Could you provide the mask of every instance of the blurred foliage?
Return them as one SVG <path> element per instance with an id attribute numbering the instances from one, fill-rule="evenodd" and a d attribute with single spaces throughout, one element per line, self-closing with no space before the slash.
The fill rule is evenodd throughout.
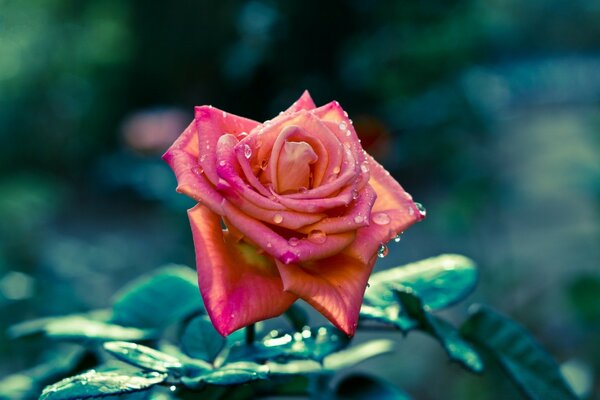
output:
<path id="1" fill-rule="evenodd" d="M 449 251 L 468 254 L 482 264 L 479 297 L 526 322 L 579 382 L 578 393 L 589 398 L 600 395 L 595 290 L 600 253 L 600 108 L 600 4 L 590 0 L 508 1 L 463 0 L 306 2 L 254 0 L 156 2 L 101 0 L 92 2 L 0 0 L 0 241 L 0 327 L 5 327 L 29 318 L 108 307 L 118 286 L 166 262 L 193 264 L 193 249 L 184 210 L 193 203 L 174 192 L 175 179 L 158 157 L 192 117 L 192 105 L 213 104 L 232 112 L 263 121 L 286 107 L 306 88 L 320 104 L 337 98 L 352 117 L 367 150 L 384 163 L 408 191 L 426 204 L 431 218 L 407 234 L 378 265 L 383 268 Z M 448 373 L 439 387 L 452 388 L 441 392 L 427 383 L 436 370 L 425 356 L 408 367 L 373 364 L 368 367 L 426 399 L 447 396 L 484 399 L 502 398 L 503 390 L 491 391 L 482 383 Z M 25 368 L 42 359 L 43 341 L 28 336 L 26 346 L 14 347 L 0 329 L 0 375 Z M 466 310 L 457 308 L 452 317 L 464 315 Z M 398 318 L 388 313 L 380 318 Z"/>

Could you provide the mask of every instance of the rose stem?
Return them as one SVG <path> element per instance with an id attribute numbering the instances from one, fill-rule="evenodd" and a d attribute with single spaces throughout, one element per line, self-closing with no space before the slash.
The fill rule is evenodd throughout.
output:
<path id="1" fill-rule="evenodd" d="M 255 324 L 250 324 L 252 325 L 247 326 L 245 330 L 246 336 L 246 344 L 249 345 L 253 345 L 253 343 L 255 339 Z"/>

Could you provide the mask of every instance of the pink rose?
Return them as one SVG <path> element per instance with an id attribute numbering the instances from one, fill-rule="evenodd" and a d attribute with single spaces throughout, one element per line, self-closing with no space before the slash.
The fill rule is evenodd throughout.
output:
<path id="1" fill-rule="evenodd" d="M 224 335 L 255 322 L 280 315 L 299 298 L 304 299 L 349 336 L 354 334 L 364 293 L 379 247 L 423 217 L 412 199 L 381 165 L 363 151 L 352 124 L 337 101 L 317 108 L 307 91 L 290 108 L 272 120 L 261 123 L 227 113 L 210 106 L 196 107 L 194 120 L 163 156 L 178 178 L 177 190 L 200 202 L 188 212 L 194 239 L 200 290 L 209 315 L 216 329 Z"/>

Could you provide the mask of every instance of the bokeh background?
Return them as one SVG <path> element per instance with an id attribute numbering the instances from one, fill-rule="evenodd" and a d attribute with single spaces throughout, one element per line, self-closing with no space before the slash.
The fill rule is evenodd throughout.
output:
<path id="1" fill-rule="evenodd" d="M 174 192 L 175 178 L 159 157 L 192 117 L 194 105 L 208 104 L 262 121 L 272 117 L 308 89 L 319 105 L 335 99 L 349 112 L 366 147 L 428 210 L 428 219 L 408 231 L 399 244 L 390 243 L 390 254 L 377 264 L 379 269 L 447 252 L 469 255 L 481 268 L 480 286 L 466 303 L 485 302 L 521 321 L 561 363 L 583 399 L 600 397 L 600 2 L 581 0 L 435 0 L 403 2 L 389 0 L 330 2 L 307 0 L 300 2 L 266 0 L 149 2 L 140 0 L 38 1 L 0 0 L 0 361 L 0 376 L 35 365 L 49 343 L 10 341 L 4 328 L 29 318 L 78 312 L 109 306 L 113 293 L 129 280 L 169 262 L 193 265 L 193 248 L 185 211 L 193 202 Z M 445 354 L 431 338 L 415 333 L 398 340 L 398 353 L 362 364 L 360 370 L 376 373 L 420 399 L 516 399 L 514 389 L 492 377 L 475 377 L 448 363 Z M 466 304 L 451 309 L 449 316 L 459 322 L 466 314 Z"/>

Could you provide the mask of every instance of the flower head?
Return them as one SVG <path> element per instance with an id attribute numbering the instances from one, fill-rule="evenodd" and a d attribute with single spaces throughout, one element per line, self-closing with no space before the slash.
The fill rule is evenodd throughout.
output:
<path id="1" fill-rule="evenodd" d="M 381 165 L 363 150 L 350 120 L 336 101 L 317 108 L 306 91 L 290 108 L 272 120 L 261 123 L 227 113 L 210 106 L 197 107 L 194 120 L 163 156 L 178 178 L 177 190 L 197 200 L 199 204 L 188 212 L 194 240 L 200 289 L 209 315 L 217 330 L 224 335 L 249 324 L 282 314 L 298 298 L 304 299 L 348 335 L 354 335 L 365 288 L 380 246 L 423 217 L 412 199 Z"/>

